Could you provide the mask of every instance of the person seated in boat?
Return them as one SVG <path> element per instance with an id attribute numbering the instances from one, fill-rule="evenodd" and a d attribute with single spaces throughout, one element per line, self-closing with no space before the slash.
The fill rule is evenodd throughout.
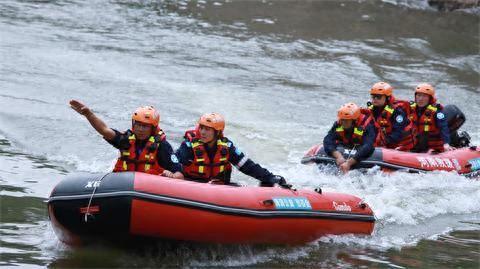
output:
<path id="1" fill-rule="evenodd" d="M 377 135 L 374 146 L 379 147 L 383 147 L 395 149 L 403 151 L 407 151 L 412 149 L 415 142 L 414 140 L 413 125 L 408 118 L 408 113 L 410 109 L 408 101 L 398 100 L 393 96 L 393 87 L 389 84 L 385 82 L 377 82 L 372 87 L 370 91 L 371 97 L 371 101 L 367 103 L 370 112 L 372 116 Z"/>
<path id="2" fill-rule="evenodd" d="M 427 83 L 420 83 L 415 89 L 415 101 L 410 104 L 412 111 L 410 115 L 410 119 L 414 124 L 417 141 L 412 151 L 417 152 L 423 152 L 434 151 L 441 152 L 455 149 L 449 145 L 450 141 L 450 132 L 445 114 L 443 112 L 443 106 L 437 103 L 434 87 Z"/>
<path id="3" fill-rule="evenodd" d="M 195 130 L 186 131 L 184 140 L 176 152 L 180 162 L 183 166 L 185 177 L 195 181 L 204 182 L 209 182 L 221 184 L 230 184 L 232 169 L 232 164 L 243 173 L 261 181 L 261 186 L 273 186 L 277 184 L 283 187 L 290 187 L 282 176 L 275 175 L 250 159 L 226 137 L 224 135 L 225 121 L 222 115 L 215 113 L 208 113 L 201 116 L 198 122 Z"/>
<path id="4" fill-rule="evenodd" d="M 159 128 L 160 114 L 151 106 L 145 106 L 137 108 L 132 115 L 132 129 L 122 132 L 110 128 L 88 107 L 79 101 L 71 99 L 70 104 L 71 108 L 85 117 L 96 131 L 103 136 L 105 140 L 120 151 L 120 155 L 115 165 L 113 172 L 136 171 L 157 175 L 161 175 L 172 178 L 183 179 L 182 168 L 170 144 L 166 139 L 164 132 Z"/>
<path id="5" fill-rule="evenodd" d="M 376 134 L 372 118 L 369 113 L 364 113 L 359 106 L 353 103 L 347 103 L 340 107 L 338 111 L 337 119 L 323 140 L 323 144 L 326 154 L 334 158 L 341 171 L 345 173 L 349 171 L 355 164 L 371 156 L 374 151 L 374 146 Z M 342 153 L 342 148 L 351 149 L 349 156 L 348 156 L 346 160 Z"/>

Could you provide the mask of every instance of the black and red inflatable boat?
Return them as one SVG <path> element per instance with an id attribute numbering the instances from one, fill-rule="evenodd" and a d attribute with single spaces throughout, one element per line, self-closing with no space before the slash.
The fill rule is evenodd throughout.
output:
<path id="1" fill-rule="evenodd" d="M 277 244 L 299 244 L 309 242 L 327 234 L 372 234 L 375 219 L 371 208 L 359 198 L 351 195 L 335 193 L 325 193 L 320 190 L 296 190 L 277 187 L 245 187 L 200 183 L 184 180 L 178 180 L 136 172 L 103 174 L 82 174 L 70 176 L 59 183 L 52 192 L 48 202 L 48 210 L 52 225 L 59 239 L 68 244 L 78 244 L 89 240 L 128 238 L 137 236 L 178 240 L 216 243 Z"/>
<path id="2" fill-rule="evenodd" d="M 416 173 L 441 170 L 444 171 L 455 171 L 460 174 L 470 177 L 480 177 L 480 148 L 474 146 L 470 146 L 470 137 L 466 131 L 458 132 L 459 128 L 463 125 L 466 120 L 465 116 L 461 110 L 455 105 L 446 105 L 444 110 L 450 131 L 451 146 L 456 147 L 456 150 L 439 153 L 423 153 L 403 152 L 392 149 L 380 148 L 376 148 L 373 154 L 368 159 L 361 161 L 351 169 L 371 168 L 377 166 L 386 171 L 395 171 L 399 170 Z M 302 158 L 301 163 L 306 164 L 316 163 L 321 166 L 331 164 L 335 164 L 335 159 L 325 153 L 322 144 L 312 146 Z M 339 147 L 338 150 L 347 158 L 354 155 L 356 152 Z"/>
<path id="3" fill-rule="evenodd" d="M 473 146 L 457 149 L 451 151 L 439 153 L 423 153 L 403 152 L 392 149 L 380 148 L 376 148 L 373 154 L 367 159 L 362 161 L 353 167 L 353 169 L 379 167 L 385 171 L 396 171 L 398 170 L 415 173 L 433 171 L 453 171 L 468 177 L 480 177 L 480 148 Z M 335 164 L 335 159 L 324 152 L 323 145 L 314 145 L 305 155 L 301 161 L 304 164 L 316 163 L 320 165 Z M 351 156 L 355 153 L 345 149 L 341 149 L 345 158 Z"/>

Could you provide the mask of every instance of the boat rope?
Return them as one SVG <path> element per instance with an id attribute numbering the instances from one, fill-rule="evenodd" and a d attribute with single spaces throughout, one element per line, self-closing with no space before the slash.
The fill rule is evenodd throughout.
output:
<path id="1" fill-rule="evenodd" d="M 112 172 L 107 172 L 109 173 L 104 174 L 100 179 L 95 181 L 93 190 L 91 196 L 90 196 L 86 211 L 86 212 L 84 215 L 84 222 L 87 223 L 90 216 L 91 218 L 92 216 L 93 215 L 89 213 L 92 200 L 97 188 L 100 184 L 100 183 L 107 175 L 111 173 Z"/>

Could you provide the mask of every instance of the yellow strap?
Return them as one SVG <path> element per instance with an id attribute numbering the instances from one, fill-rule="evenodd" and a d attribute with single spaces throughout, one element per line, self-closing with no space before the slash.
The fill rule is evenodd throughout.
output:
<path id="1" fill-rule="evenodd" d="M 203 162 L 204 160 L 204 158 L 198 158 L 197 161 L 199 162 Z"/>
<path id="2" fill-rule="evenodd" d="M 145 164 L 145 171 L 151 170 L 150 169 L 151 165 L 149 164 Z"/>
<path id="3" fill-rule="evenodd" d="M 338 127 L 336 128 L 336 132 L 340 132 L 344 131 L 344 130 L 343 126 Z"/>
<path id="4" fill-rule="evenodd" d="M 223 146 L 228 147 L 228 144 L 227 143 L 220 140 L 217 140 L 217 145 L 219 145 Z"/>
<path id="5" fill-rule="evenodd" d="M 154 143 L 155 142 L 155 138 L 152 136 L 150 136 L 149 141 L 150 142 Z"/>
<path id="6" fill-rule="evenodd" d="M 425 132 L 429 132 L 429 125 L 425 125 L 424 130 Z"/>
<path id="7" fill-rule="evenodd" d="M 228 159 L 225 157 L 221 158 L 220 157 L 220 161 L 226 161 Z"/>
<path id="8" fill-rule="evenodd" d="M 224 170 L 224 166 L 222 166 L 224 165 L 220 166 L 220 172 L 223 172 Z"/>
<path id="9" fill-rule="evenodd" d="M 123 170 L 126 170 L 124 171 L 128 170 L 127 162 L 125 161 L 123 161 Z"/>
<path id="10" fill-rule="evenodd" d="M 192 144 L 192 148 L 194 148 L 199 146 L 202 144 L 199 142 L 195 142 L 193 143 Z"/>
<path id="11" fill-rule="evenodd" d="M 390 113 L 392 114 L 394 111 L 393 107 L 392 109 L 388 104 L 387 106 L 385 106 L 384 110 L 385 110 Z"/>
<path id="12" fill-rule="evenodd" d="M 373 104 L 369 106 L 368 105 L 368 109 L 373 110 L 374 106 Z"/>
<path id="13" fill-rule="evenodd" d="M 354 134 L 356 134 L 362 136 L 364 132 L 363 130 L 359 130 L 359 129 L 355 127 L 354 130 Z"/>
<path id="14" fill-rule="evenodd" d="M 131 135 L 130 135 L 128 139 L 131 140 L 135 140 L 136 139 L 134 134 L 133 134 Z"/>
<path id="15" fill-rule="evenodd" d="M 123 151 L 122 154 L 122 156 L 130 156 L 130 152 L 128 151 Z"/>
<path id="16" fill-rule="evenodd" d="M 430 105 L 428 105 L 427 109 L 431 110 L 435 112 L 439 109 L 438 108 L 434 106 Z"/>
<path id="17" fill-rule="evenodd" d="M 204 166 L 199 166 L 198 171 L 200 172 L 198 173 L 203 173 L 204 171 Z"/>

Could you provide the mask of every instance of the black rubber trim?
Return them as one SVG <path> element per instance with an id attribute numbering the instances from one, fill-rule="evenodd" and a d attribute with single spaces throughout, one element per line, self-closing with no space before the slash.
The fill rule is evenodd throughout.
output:
<path id="1" fill-rule="evenodd" d="M 480 170 L 476 170 L 466 174 L 462 174 L 465 176 L 469 178 L 476 178 L 480 177 Z"/>
<path id="2" fill-rule="evenodd" d="M 428 172 L 428 170 L 426 170 L 414 168 L 398 165 L 388 163 L 377 161 L 372 161 L 364 160 L 366 161 L 361 161 L 362 163 L 374 165 L 375 166 L 376 165 L 382 167 L 399 170 L 403 170 L 407 171 L 411 173 L 421 173 Z"/>
<path id="3" fill-rule="evenodd" d="M 258 210 L 221 206 L 213 204 L 195 201 L 160 195 L 133 191 L 115 191 L 117 192 L 101 193 L 95 194 L 94 199 L 103 198 L 107 198 L 123 196 L 127 196 L 147 200 L 197 209 L 211 211 L 224 214 L 245 216 L 261 218 L 278 218 L 282 217 L 295 218 L 301 217 L 306 218 L 319 218 L 345 220 L 350 220 L 366 222 L 374 222 L 375 218 L 373 215 L 346 213 L 335 211 L 311 211 L 269 210 Z M 69 195 L 67 196 L 61 196 L 51 197 L 48 201 L 49 203 L 57 201 L 84 199 L 90 198 L 90 195 Z"/>
<path id="4" fill-rule="evenodd" d="M 365 160 L 360 162 L 360 164 L 367 164 L 372 166 L 358 167 L 361 168 L 371 168 L 376 165 L 380 167 L 383 167 L 397 170 L 404 171 L 411 173 L 424 173 L 438 171 L 444 171 L 442 170 L 425 170 L 419 169 L 403 166 L 391 164 L 380 161 L 371 161 Z M 311 162 L 315 162 L 317 164 L 329 164 L 327 163 L 335 164 L 335 161 L 330 157 L 316 156 L 311 157 L 306 157 L 302 158 L 301 163 L 303 164 L 307 164 Z M 469 178 L 475 178 L 480 177 L 480 170 L 476 170 L 478 171 L 473 171 L 468 173 L 458 174 Z M 457 170 L 447 171 L 450 172 Z"/>
<path id="5" fill-rule="evenodd" d="M 398 165 L 388 163 L 381 161 L 362 160 L 357 167 L 362 168 L 371 168 L 374 166 L 378 166 L 392 169 L 406 171 L 412 173 L 420 173 L 429 172 L 429 170 L 425 170 L 414 168 Z M 306 164 L 310 162 L 314 162 L 318 164 L 323 164 L 330 163 L 335 164 L 335 160 L 333 158 L 329 157 L 318 156 L 314 156 L 312 157 L 304 157 L 301 161 L 302 164 Z"/>
<path id="6" fill-rule="evenodd" d="M 444 171 L 442 170 L 427 170 L 394 164 L 389 163 L 383 161 L 383 154 L 381 148 L 376 148 L 372 155 L 367 159 L 361 161 L 357 164 L 351 169 L 364 168 L 368 169 L 377 166 L 390 169 L 403 171 L 411 173 L 423 173 L 435 171 Z M 335 159 L 327 155 L 323 147 L 318 150 L 316 155 L 312 156 L 306 156 L 301 159 L 301 163 L 304 164 L 314 163 L 319 164 L 335 164 Z M 480 170 L 478 171 L 472 171 L 467 173 L 459 174 L 468 178 L 475 178 L 480 177 Z M 470 147 L 471 150 L 476 150 L 476 147 Z M 342 149 L 344 157 L 347 157 Z"/>

